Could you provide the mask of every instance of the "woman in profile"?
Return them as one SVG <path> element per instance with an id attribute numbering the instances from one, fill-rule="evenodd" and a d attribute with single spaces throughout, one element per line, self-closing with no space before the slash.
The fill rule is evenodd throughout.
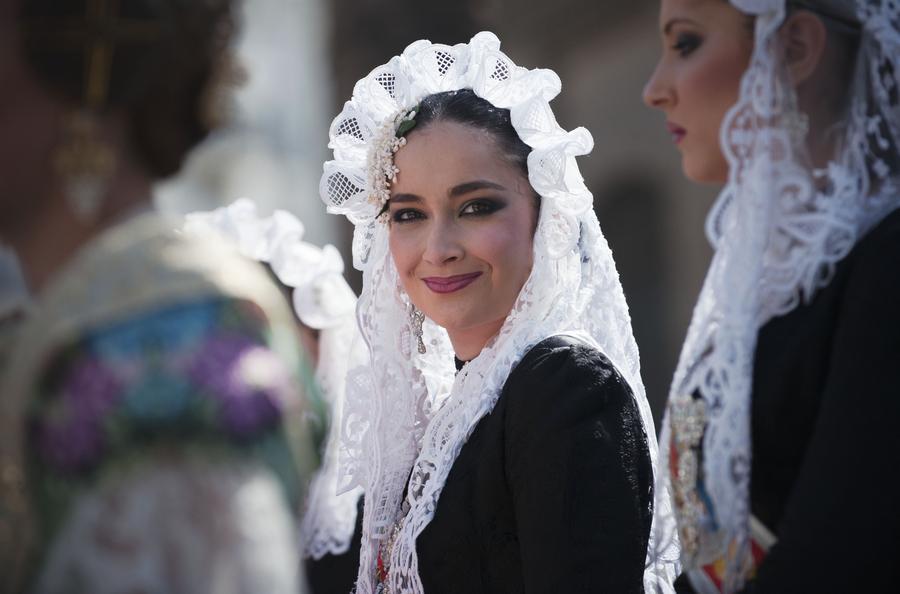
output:
<path id="1" fill-rule="evenodd" d="M 660 27 L 665 49 L 645 92 L 645 102 L 665 112 L 687 176 L 694 181 L 726 184 L 708 218 L 707 231 L 715 252 L 676 371 L 662 438 L 665 482 L 672 485 L 686 575 L 678 585 L 701 592 L 885 592 L 897 589 L 897 496 L 883 482 L 894 462 L 896 428 L 900 422 L 900 340 L 900 212 L 900 153 L 900 6 L 896 2 L 827 0 L 787 1 L 661 0 Z"/>
<path id="2" fill-rule="evenodd" d="M 468 43 L 450 47 L 420 40 L 355 84 L 354 95 L 330 128 L 335 160 L 326 164 L 320 190 L 331 211 L 346 214 L 355 225 L 354 262 L 364 275 L 357 316 L 370 353 L 368 364 L 352 373 L 345 406 L 343 439 L 344 473 L 366 490 L 358 593 L 634 592 L 670 588 L 671 568 L 647 555 L 653 511 L 654 430 L 640 377 L 637 350 L 621 285 L 575 160 L 593 147 L 587 130 L 564 131 L 556 122 L 548 102 L 561 91 L 555 73 L 518 67 L 500 51 L 496 36 L 481 32 Z"/>
<path id="3" fill-rule="evenodd" d="M 176 172 L 189 151 L 213 128 L 229 72 L 228 47 L 234 24 L 232 1 L 128 0 L 112 3 L 27 0 L 0 3 L 0 85 L 4 89 L 0 146 L 0 234 L 20 258 L 35 299 L 4 352 L 0 391 L 0 558 L 2 592 L 181 593 L 294 593 L 302 589 L 296 538 L 296 516 L 313 457 L 302 417 L 306 406 L 291 312 L 264 272 L 220 243 L 180 235 L 150 210 L 151 184 Z"/>

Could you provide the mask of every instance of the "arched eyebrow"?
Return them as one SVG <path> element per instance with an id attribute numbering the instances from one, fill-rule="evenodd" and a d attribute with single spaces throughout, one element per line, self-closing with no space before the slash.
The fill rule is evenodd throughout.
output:
<path id="1" fill-rule="evenodd" d="M 422 202 L 423 199 L 419 196 L 415 194 L 405 193 L 397 194 L 389 198 L 388 204 L 399 203 L 405 203 Z"/>
<path id="2" fill-rule="evenodd" d="M 505 187 L 497 183 L 485 180 L 477 180 L 460 184 L 450 189 L 448 193 L 448 197 L 458 197 L 478 190 L 489 189 L 504 191 L 508 191 Z"/>
<path id="3" fill-rule="evenodd" d="M 469 193 L 484 189 L 490 189 L 502 191 L 507 191 L 507 188 L 497 183 L 485 180 L 477 180 L 468 182 L 455 186 L 448 191 L 448 197 L 453 198 L 459 197 Z M 390 198 L 389 202 L 393 204 L 400 203 L 415 203 L 422 202 L 423 198 L 418 195 L 410 193 L 402 193 L 394 195 Z"/>
<path id="4" fill-rule="evenodd" d="M 699 26 L 698 23 L 690 19 L 682 17 L 677 17 L 669 20 L 662 29 L 662 34 L 666 36 L 670 34 L 673 27 L 677 24 L 685 24 L 695 26 Z"/>

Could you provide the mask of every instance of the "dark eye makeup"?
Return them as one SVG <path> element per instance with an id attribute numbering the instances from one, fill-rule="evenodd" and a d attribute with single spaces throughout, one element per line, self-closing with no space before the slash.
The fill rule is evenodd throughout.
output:
<path id="1" fill-rule="evenodd" d="M 411 222 L 425 218 L 424 214 L 419 210 L 411 208 L 403 208 L 397 210 L 390 215 L 390 218 L 392 222 L 401 224 Z"/>
<path id="2" fill-rule="evenodd" d="M 683 57 L 687 57 L 700 46 L 702 42 L 702 38 L 698 35 L 694 33 L 683 32 L 678 34 L 672 49 L 678 52 Z"/>
<path id="3" fill-rule="evenodd" d="M 460 216 L 485 216 L 498 211 L 505 207 L 505 203 L 500 200 L 491 198 L 479 198 L 470 201 L 464 204 L 460 211 Z"/>
<path id="4" fill-rule="evenodd" d="M 459 211 L 459 216 L 464 217 L 481 217 L 490 215 L 502 209 L 506 206 L 505 202 L 499 199 L 493 198 L 478 198 L 469 201 L 462 205 Z M 425 219 L 426 215 L 421 210 L 414 208 L 401 208 L 390 214 L 390 220 L 394 223 L 403 224 Z"/>

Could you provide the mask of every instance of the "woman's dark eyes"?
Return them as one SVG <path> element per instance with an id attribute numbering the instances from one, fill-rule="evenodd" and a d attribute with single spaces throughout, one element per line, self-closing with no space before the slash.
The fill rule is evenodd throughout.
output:
<path id="1" fill-rule="evenodd" d="M 409 222 L 424 218 L 424 215 L 419 211 L 415 209 L 410 209 L 401 209 L 394 212 L 391 216 L 392 222 L 403 223 Z"/>
<path id="2" fill-rule="evenodd" d="M 481 216 L 490 214 L 502 208 L 502 204 L 496 201 L 487 199 L 476 199 L 465 204 L 461 210 L 459 215 L 466 216 Z"/>
<path id="3" fill-rule="evenodd" d="M 698 35 L 690 33 L 682 33 L 677 36 L 676 41 L 672 48 L 679 53 L 682 57 L 686 57 L 689 55 L 700 46 L 702 40 Z"/>
<path id="4" fill-rule="evenodd" d="M 500 210 L 504 205 L 498 201 L 487 199 L 475 199 L 463 205 L 459 212 L 460 216 L 485 216 Z M 392 222 L 399 223 L 408 223 L 427 218 L 426 215 L 420 210 L 409 208 L 405 208 L 396 210 L 390 217 Z"/>

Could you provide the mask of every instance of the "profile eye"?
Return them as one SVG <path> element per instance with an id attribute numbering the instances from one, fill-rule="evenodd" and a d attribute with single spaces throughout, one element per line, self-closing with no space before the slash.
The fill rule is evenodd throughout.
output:
<path id="1" fill-rule="evenodd" d="M 675 44 L 671 47 L 683 57 L 686 57 L 699 47 L 701 43 L 700 37 L 694 34 L 684 33 L 677 36 Z"/>

